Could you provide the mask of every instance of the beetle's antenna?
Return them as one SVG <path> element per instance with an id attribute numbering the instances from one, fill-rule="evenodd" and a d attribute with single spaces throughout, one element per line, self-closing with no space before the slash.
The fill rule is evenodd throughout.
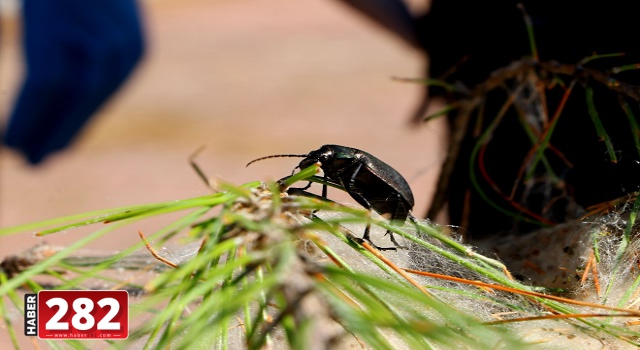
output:
<path id="1" fill-rule="evenodd" d="M 284 157 L 299 157 L 303 158 L 308 156 L 309 155 L 304 155 L 286 154 L 282 154 L 280 155 L 272 155 L 259 158 L 253 160 L 249 162 L 246 166 L 247 167 L 251 164 L 258 161 L 271 158 Z"/>

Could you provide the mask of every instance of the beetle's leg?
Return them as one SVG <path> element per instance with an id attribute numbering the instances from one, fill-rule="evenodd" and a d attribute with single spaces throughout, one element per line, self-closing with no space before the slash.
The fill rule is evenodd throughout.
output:
<path id="1" fill-rule="evenodd" d="M 370 238 L 370 228 L 371 224 L 367 223 L 363 237 L 360 241 L 366 241 L 370 244 L 375 248 L 381 251 L 386 251 L 388 250 L 395 251 L 398 249 L 395 247 L 383 247 L 377 246 L 375 243 L 374 244 Z M 396 242 L 396 244 L 397 247 L 402 247 L 397 244 Z"/>
<path id="2" fill-rule="evenodd" d="M 287 190 L 287 194 L 290 189 L 293 189 L 299 192 L 301 192 L 307 190 L 312 184 L 311 180 L 308 183 L 305 187 L 299 188 L 294 188 L 292 187 L 287 189 L 287 188 L 284 184 L 285 181 L 290 178 L 295 174 L 295 170 L 299 167 L 296 166 L 292 171 L 291 175 L 287 176 L 284 177 L 278 180 L 277 183 L 279 186 L 281 191 Z"/>
<path id="3" fill-rule="evenodd" d="M 326 183 L 327 182 L 323 183 L 322 193 L 322 197 L 326 199 L 327 197 L 328 191 L 328 187 Z M 329 180 L 325 174 L 323 177 L 326 181 L 330 181 Z"/>
<path id="4" fill-rule="evenodd" d="M 279 185 L 281 191 L 283 191 L 287 188 L 286 187 L 284 184 L 284 182 L 288 179 L 294 175 L 290 175 L 282 178 L 275 182 Z M 309 189 L 312 184 L 312 182 L 310 180 L 307 185 L 305 187 L 299 188 L 291 188 L 299 191 L 303 191 Z"/>
<path id="5" fill-rule="evenodd" d="M 322 191 L 322 197 L 324 200 L 328 200 L 327 193 L 327 185 L 325 184 L 323 184 Z M 299 191 L 303 191 L 307 189 L 312 185 L 312 181 L 309 181 L 307 186 L 306 186 L 303 188 L 296 188 L 295 190 Z M 317 212 L 320 210 L 318 209 L 314 210 L 313 209 L 312 214 L 318 213 Z M 327 179 L 325 175 L 324 177 L 325 181 Z"/>
<path id="6" fill-rule="evenodd" d="M 407 247 L 400 245 L 395 238 L 392 231 L 388 230 L 387 230 L 385 234 L 385 235 L 389 235 L 391 241 L 397 248 L 406 249 Z"/>
<path id="7" fill-rule="evenodd" d="M 363 196 L 355 191 L 355 179 L 361 168 L 363 164 L 357 163 L 347 183 L 342 185 L 346 188 L 345 189 L 358 203 L 362 204 L 364 208 L 370 211 L 372 207 L 368 200 Z M 396 247 L 388 247 L 389 248 L 381 247 L 375 245 L 370 238 L 370 229 L 371 225 L 368 221 L 362 240 L 367 241 L 377 249 L 382 251 L 387 250 L 396 250 L 397 247 L 401 247 L 395 241 L 392 237 L 392 242 L 394 243 Z"/>
<path id="8" fill-rule="evenodd" d="M 395 237 L 391 231 L 389 230 L 387 230 L 386 234 L 389 234 L 390 239 L 393 244 L 398 248 L 404 249 L 407 248 L 401 245 L 396 241 Z"/>
<path id="9" fill-rule="evenodd" d="M 394 243 L 396 247 L 392 247 L 385 248 L 375 245 L 370 238 L 370 229 L 372 223 L 368 222 L 364 232 L 362 240 L 364 240 L 368 242 L 372 245 L 377 249 L 382 251 L 387 250 L 396 250 L 397 247 L 400 247 L 392 237 L 392 242 Z M 366 209 L 370 211 L 372 207 L 368 200 L 361 195 L 357 193 L 352 191 L 348 186 L 346 191 L 357 201 L 363 205 Z"/>
<path id="10" fill-rule="evenodd" d="M 355 191 L 355 179 L 363 165 L 361 163 L 357 163 L 345 187 L 348 193 L 368 210 L 371 210 L 372 206 L 366 198 L 360 194 Z M 374 245 L 377 249 L 382 250 L 395 250 L 398 248 L 407 249 L 398 243 L 393 234 L 390 230 L 387 230 L 385 235 L 388 234 L 392 243 L 396 246 L 392 248 L 382 248 L 377 246 L 371 241 L 370 236 L 370 223 L 368 223 L 363 236 L 363 240 L 367 241 Z M 397 217 L 399 212 L 400 207 L 397 205 L 395 211 L 391 217 L 392 219 Z M 396 194 L 398 204 L 401 199 L 399 194 Z"/>
<path id="11" fill-rule="evenodd" d="M 365 229 L 362 239 L 367 241 L 371 243 L 372 243 L 371 239 L 370 238 L 370 226 L 371 226 L 369 222 L 368 222 Z"/>
<path id="12" fill-rule="evenodd" d="M 366 203 L 365 208 L 370 210 L 372 206 L 370 204 L 364 197 L 355 191 L 355 179 L 359 172 L 362 166 L 362 163 L 356 163 L 351 175 L 347 183 L 342 185 L 346 188 L 345 189 L 352 197 L 357 198 L 362 200 L 362 203 Z"/>
<path id="13" fill-rule="evenodd" d="M 394 251 L 396 251 L 398 247 L 399 248 L 403 248 L 405 247 L 399 245 L 391 235 L 391 241 L 394 243 L 395 247 L 380 247 L 376 245 L 372 241 L 370 238 L 370 230 L 371 224 L 369 223 L 368 222 L 364 232 L 362 240 L 368 242 L 372 245 L 377 249 L 383 251 L 389 250 Z"/>
<path id="14" fill-rule="evenodd" d="M 396 194 L 396 198 L 398 205 L 396 205 L 395 210 L 395 211 L 391 217 L 391 220 L 395 220 L 400 212 L 400 204 L 401 198 L 399 194 Z M 395 237 L 391 231 L 387 230 L 385 234 L 386 235 L 388 234 L 392 243 L 397 247 L 399 248 L 406 249 L 406 247 L 402 246 L 396 241 Z"/>

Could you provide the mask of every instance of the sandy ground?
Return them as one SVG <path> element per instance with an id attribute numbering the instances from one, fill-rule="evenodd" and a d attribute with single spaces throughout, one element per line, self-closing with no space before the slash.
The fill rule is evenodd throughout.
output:
<path id="1" fill-rule="evenodd" d="M 187 159 L 198 147 L 207 146 L 197 160 L 207 174 L 237 184 L 255 180 L 276 179 L 289 173 L 299 159 L 274 159 L 245 168 L 246 162 L 260 156 L 279 153 L 305 153 L 327 143 L 346 145 L 367 150 L 398 169 L 410 183 L 416 198 L 416 213 L 421 214 L 425 211 L 441 161 L 444 134 L 441 121 L 412 130 L 406 121 L 420 97 L 420 86 L 391 81 L 390 76 L 418 77 L 423 69 L 421 57 L 385 32 L 365 21 L 337 2 L 318 0 L 301 1 L 287 0 L 254 1 L 242 0 L 156 0 L 143 3 L 149 46 L 144 63 L 125 87 L 100 113 L 72 148 L 36 168 L 26 165 L 19 155 L 8 150 L 0 151 L 0 227 L 8 226 L 92 210 L 193 197 L 208 191 L 189 166 Z M 19 26 L 14 19 L 4 17 L 0 53 L 0 113 L 5 120 L 23 73 L 20 56 Z M 99 250 L 114 250 L 138 240 L 137 229 L 150 231 L 161 227 L 153 221 L 113 235 L 99 243 Z M 0 258 L 41 241 L 29 233 L 0 238 Z M 48 237 L 46 242 L 63 244 L 78 238 L 80 233 L 69 232 Z"/>

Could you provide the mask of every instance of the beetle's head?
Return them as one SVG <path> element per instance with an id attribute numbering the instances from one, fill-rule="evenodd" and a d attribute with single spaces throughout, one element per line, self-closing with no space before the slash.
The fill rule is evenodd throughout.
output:
<path id="1" fill-rule="evenodd" d="M 333 150 L 326 146 L 322 146 L 320 149 L 312 151 L 307 155 L 305 159 L 302 160 L 298 166 L 300 169 L 304 169 L 314 164 L 319 162 L 323 166 L 330 160 L 333 158 L 334 154 Z"/>
<path id="2" fill-rule="evenodd" d="M 260 161 L 265 159 L 281 157 L 297 157 L 304 158 L 299 164 L 296 168 L 304 169 L 314 164 L 319 162 L 323 166 L 330 164 L 333 159 L 335 155 L 335 146 L 331 145 L 325 145 L 317 150 L 312 151 L 308 154 L 304 155 L 287 154 L 273 155 L 263 157 L 255 159 L 248 163 L 247 166 L 255 162 Z"/>

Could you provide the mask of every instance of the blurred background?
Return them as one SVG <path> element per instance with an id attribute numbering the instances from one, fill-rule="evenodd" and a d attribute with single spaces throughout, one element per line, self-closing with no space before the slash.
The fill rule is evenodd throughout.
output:
<path id="1" fill-rule="evenodd" d="M 420 215 L 426 211 L 441 164 L 446 136 L 443 120 L 436 120 L 418 128 L 410 126 L 408 119 L 423 94 L 421 86 L 393 81 L 391 77 L 421 77 L 424 71 L 422 56 L 380 28 L 363 19 L 339 2 L 323 0 L 296 1 L 292 0 L 249 1 L 245 0 L 149 0 L 140 2 L 146 39 L 145 56 L 130 78 L 88 124 L 70 148 L 55 154 L 36 167 L 29 165 L 21 155 L 9 149 L 0 150 L 0 226 L 4 227 L 99 209 L 188 198 L 203 195 L 209 191 L 189 166 L 188 157 L 201 146 L 206 147 L 196 160 L 208 176 L 236 184 L 257 180 L 273 180 L 289 174 L 300 159 L 272 159 L 244 168 L 247 162 L 260 156 L 282 153 L 306 153 L 324 144 L 334 143 L 366 150 L 400 171 L 411 185 L 416 199 L 415 214 Z M 11 1 L 1 1 L 2 22 L 0 46 L 0 117 L 4 126 L 19 89 L 24 70 L 19 11 Z M 22 250 L 42 241 L 30 235 L 0 237 L 0 257 Z M 136 233 L 126 231 L 109 237 L 97 248 L 102 251 L 116 250 L 140 239 Z M 66 244 L 84 233 L 74 231 L 45 238 L 48 243 Z M 162 227 L 159 223 L 143 223 L 138 229 L 148 232 Z M 332 198 L 348 199 L 333 191 Z M 411 6 L 423 5 L 421 1 L 412 1 Z"/>

